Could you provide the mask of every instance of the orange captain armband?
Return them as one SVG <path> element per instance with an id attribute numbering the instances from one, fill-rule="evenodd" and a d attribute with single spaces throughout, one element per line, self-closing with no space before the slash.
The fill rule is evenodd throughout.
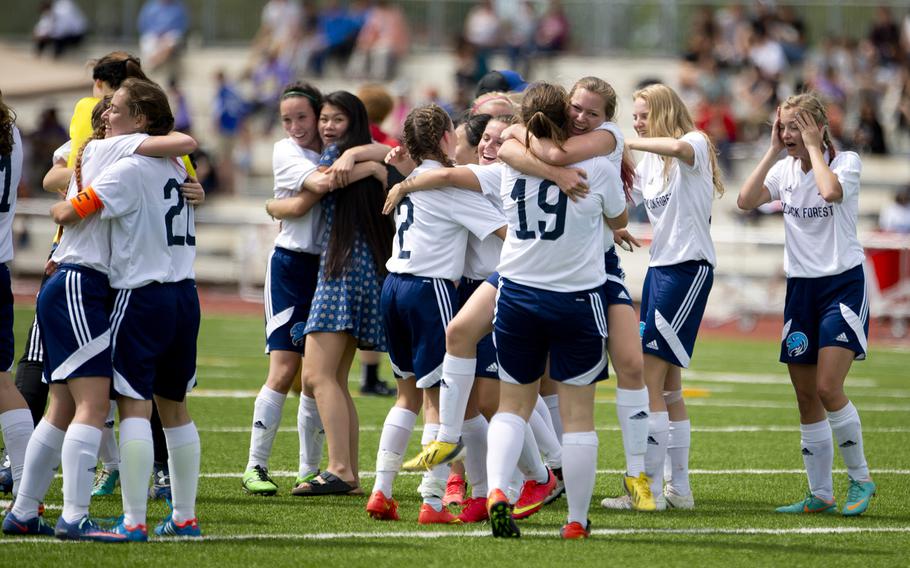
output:
<path id="1" fill-rule="evenodd" d="M 74 197 L 69 200 L 80 218 L 84 218 L 102 209 L 104 206 L 102 202 L 94 191 L 92 187 L 88 187 L 83 191 L 79 193 Z"/>

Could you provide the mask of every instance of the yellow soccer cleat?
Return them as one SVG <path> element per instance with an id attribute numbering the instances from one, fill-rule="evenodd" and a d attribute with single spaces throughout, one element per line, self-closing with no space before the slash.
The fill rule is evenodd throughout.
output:
<path id="1" fill-rule="evenodd" d="M 627 476 L 623 476 L 623 482 L 624 488 L 631 499 L 632 508 L 638 511 L 655 511 L 657 508 L 654 498 L 650 489 L 650 478 L 643 472 L 637 477 Z"/>
<path id="2" fill-rule="evenodd" d="M 436 466 L 463 459 L 465 451 L 464 445 L 460 439 L 455 443 L 451 443 L 435 440 L 428 445 L 424 447 L 420 454 L 404 463 L 401 470 L 408 471 L 420 471 L 429 470 Z"/>

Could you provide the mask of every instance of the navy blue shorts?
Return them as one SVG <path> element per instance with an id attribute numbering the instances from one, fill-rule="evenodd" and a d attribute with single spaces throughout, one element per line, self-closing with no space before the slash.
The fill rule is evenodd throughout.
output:
<path id="1" fill-rule="evenodd" d="M 788 278 L 784 314 L 785 323 L 782 334 L 780 361 L 784 363 L 813 364 L 817 362 L 818 350 L 823 347 L 836 346 L 852 350 L 857 360 L 865 359 L 869 324 L 867 295 L 863 267 L 859 265 L 838 275 L 814 278 Z"/>
<path id="2" fill-rule="evenodd" d="M 604 286 L 607 307 L 618 304 L 633 306 L 631 295 L 625 285 L 625 274 L 620 265 L 620 261 L 614 247 L 604 253 L 605 265 L 607 279 Z"/>
<path id="3" fill-rule="evenodd" d="M 413 376 L 417 378 L 417 387 L 430 388 L 439 386 L 442 374 L 442 365 L 445 354 L 445 329 L 458 309 L 456 288 L 449 280 L 392 273 L 386 277 L 381 294 L 380 307 L 388 339 L 390 361 L 396 376 L 406 378 Z"/>
<path id="4" fill-rule="evenodd" d="M 607 324 L 603 286 L 590 290 L 574 292 L 556 292 L 524 286 L 503 278 L 498 293 L 494 325 L 494 336 L 501 380 L 514 384 L 530 384 L 544 375 L 548 356 L 550 361 L 550 377 L 559 382 L 583 386 L 606 378 L 607 354 L 606 348 Z"/>
<path id="5" fill-rule="evenodd" d="M 500 275 L 498 272 L 495 272 L 489 276 L 486 280 L 489 283 L 496 288 L 498 288 L 499 287 Z"/>
<path id="6" fill-rule="evenodd" d="M 112 377 L 110 340 L 110 323 L 109 319 L 111 294 L 107 275 L 86 267 L 63 263 L 43 286 L 38 296 L 36 310 L 44 352 L 44 374 L 52 381 L 61 381 L 81 377 Z"/>
<path id="7" fill-rule="evenodd" d="M 14 359 L 14 331 L 13 326 L 14 316 L 14 312 L 13 308 L 14 300 L 11 288 L 11 279 L 8 267 L 4 264 L 0 264 L 0 371 L 4 371 L 8 372 L 12 370 Z"/>
<path id="8" fill-rule="evenodd" d="M 498 378 L 498 364 L 496 360 L 496 353 L 492 333 L 485 335 L 478 343 L 477 348 L 476 367 L 475 376 L 496 379 Z M 489 282 L 489 279 L 483 280 L 475 280 L 462 277 L 461 282 L 458 288 L 459 306 L 463 306 L 470 296 L 485 282 Z M 498 274 L 496 274 L 497 282 L 494 287 L 498 286 Z"/>
<path id="9" fill-rule="evenodd" d="M 671 266 L 649 267 L 644 284 L 640 314 L 640 331 L 644 353 L 656 356 L 674 365 L 685 368 L 689 366 L 697 334 L 713 282 L 713 267 L 705 261 L 689 261 Z"/>
<path id="10" fill-rule="evenodd" d="M 173 401 L 182 401 L 196 383 L 196 363 L 197 341 L 200 322 L 200 310 L 196 285 L 192 279 L 174 283 L 155 283 L 131 290 L 117 290 L 111 319 L 113 362 L 113 389 L 121 396 L 141 400 L 150 400 L 154 394 Z"/>
<path id="11" fill-rule="evenodd" d="M 292 251 L 276 246 L 270 257 L 265 280 L 265 294 L 264 301 L 266 328 L 266 353 L 274 350 L 304 352 L 305 342 L 305 329 L 317 283 L 320 259 L 319 255 Z"/>

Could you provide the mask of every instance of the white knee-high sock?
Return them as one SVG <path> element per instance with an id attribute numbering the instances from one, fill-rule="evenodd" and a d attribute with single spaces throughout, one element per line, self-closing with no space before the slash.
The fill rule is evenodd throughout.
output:
<path id="1" fill-rule="evenodd" d="M 546 466 L 543 462 L 538 444 L 530 425 L 526 423 L 523 442 L 518 462 L 518 466 L 526 479 L 537 481 L 539 483 L 544 483 L 548 480 L 549 476 Z"/>
<path id="2" fill-rule="evenodd" d="M 801 450 L 807 474 L 810 492 L 818 498 L 828 501 L 833 500 L 833 485 L 832 474 L 834 449 L 833 449 L 832 430 L 827 419 L 816 423 L 800 425 L 801 439 Z"/>
<path id="3" fill-rule="evenodd" d="M 833 434 L 836 439 L 849 476 L 856 481 L 866 481 L 870 479 L 869 470 L 864 454 L 861 422 L 857 410 L 850 400 L 842 410 L 828 413 L 828 420 Z"/>
<path id="4" fill-rule="evenodd" d="M 133 417 L 120 420 L 121 486 L 122 501 L 124 513 L 124 523 L 129 526 L 146 525 L 146 518 L 149 480 L 152 470 L 154 458 L 152 435 L 150 422 L 144 418 Z"/>
<path id="5" fill-rule="evenodd" d="M 651 412 L 648 423 L 648 431 L 647 448 L 645 456 L 645 472 L 651 479 L 651 487 L 652 495 L 656 498 L 663 495 L 663 483 L 664 463 L 666 458 L 669 433 L 669 418 L 667 412 Z"/>
<path id="6" fill-rule="evenodd" d="M 676 492 L 681 495 L 688 495 L 691 491 L 689 481 L 689 453 L 691 442 L 691 420 L 682 421 L 670 421 L 669 426 L 669 432 L 667 450 L 667 462 L 671 464 L 671 485 Z"/>
<path id="7" fill-rule="evenodd" d="M 648 425 L 650 415 L 648 393 L 647 388 L 635 390 L 616 388 L 616 412 L 622 436 L 626 465 L 626 473 L 632 477 L 636 477 L 645 470 L 644 464 L 647 447 Z"/>
<path id="8" fill-rule="evenodd" d="M 114 429 L 117 405 L 115 401 L 111 401 L 109 413 L 103 429 L 101 443 L 99 451 L 99 459 L 106 470 L 111 471 L 118 470 L 120 458 L 118 442 L 114 433 Z"/>
<path id="9" fill-rule="evenodd" d="M 417 489 L 422 498 L 424 503 L 428 504 L 436 511 L 441 511 L 442 507 L 442 499 L 445 493 L 445 486 L 448 474 L 448 465 L 440 465 L 433 468 L 423 474 L 421 483 Z M 440 429 L 440 425 L 436 423 L 425 423 L 421 441 L 422 446 L 425 446 L 436 440 Z"/>
<path id="10" fill-rule="evenodd" d="M 0 429 L 2 433 L 5 446 L 10 459 L 13 482 L 13 496 L 17 494 L 24 467 L 26 449 L 34 430 L 34 426 L 29 408 L 8 410 L 0 415 Z"/>
<path id="11" fill-rule="evenodd" d="M 320 417 L 315 399 L 301 393 L 297 417 L 297 425 L 299 441 L 299 464 L 298 477 L 303 478 L 318 471 L 322 456 L 325 437 L 324 427 Z"/>
<path id="12" fill-rule="evenodd" d="M 263 468 L 267 468 L 273 445 L 280 424 L 283 407 L 287 396 L 264 385 L 261 389 L 255 401 L 248 463 L 245 469 L 250 469 L 257 465 Z"/>
<path id="13" fill-rule="evenodd" d="M 78 423 L 71 423 L 67 430 L 62 447 L 63 481 L 63 494 L 64 502 L 62 515 L 65 521 L 71 523 L 77 521 L 88 514 L 94 477 L 101 438 L 101 430 L 90 425 Z"/>
<path id="14" fill-rule="evenodd" d="M 587 432 L 572 432 L 563 434 L 563 476 L 568 505 L 568 522 L 578 522 L 583 526 L 587 526 L 588 513 L 595 482 L 598 445 L 598 438 L 595 431 Z"/>
<path id="15" fill-rule="evenodd" d="M 55 474 L 61 464 L 61 453 L 65 435 L 65 431 L 57 428 L 43 418 L 36 427 L 28 443 L 25 454 L 23 475 L 20 481 L 19 489 L 12 512 L 19 519 L 23 521 L 29 520 L 37 516 L 40 502 L 44 499 Z"/>
<path id="16" fill-rule="evenodd" d="M 446 354 L 444 358 L 442 369 L 442 387 L 440 391 L 440 427 L 438 435 L 438 439 L 443 442 L 454 443 L 461 437 L 466 406 L 475 378 L 476 358 L 461 358 Z"/>
<path id="17" fill-rule="evenodd" d="M 173 512 L 172 517 L 175 523 L 183 523 L 196 517 L 195 508 L 199 476 L 201 449 L 198 431 L 194 422 L 182 426 L 164 429 L 169 456 L 168 463 L 171 480 Z"/>
<path id="18" fill-rule="evenodd" d="M 538 396 L 534 411 L 529 418 L 529 424 L 540 449 L 543 455 L 546 466 L 552 469 L 557 469 L 562 467 L 562 450 L 560 441 L 553 429 L 551 416 L 548 408 L 542 397 Z"/>
<path id="19" fill-rule="evenodd" d="M 487 439 L 489 424 L 484 415 L 479 415 L 471 419 L 465 421 L 463 427 L 463 439 L 466 449 L 466 455 L 464 463 L 466 475 L 471 485 L 473 498 L 486 498 L 488 491 L 486 466 L 487 454 Z"/>
<path id="20" fill-rule="evenodd" d="M 554 394 L 553 395 L 543 396 L 543 398 L 547 407 L 550 412 L 551 419 L 554 431 L 556 433 L 557 439 L 562 440 L 563 430 L 560 410 L 559 409 L 559 399 L 558 395 Z"/>
<path id="21" fill-rule="evenodd" d="M 376 465 L 376 477 L 374 483 L 373 491 L 380 491 L 388 498 L 392 497 L 393 482 L 401 466 L 403 457 L 416 421 L 417 415 L 409 410 L 400 407 L 394 406 L 390 410 L 385 420 L 380 439 Z"/>
<path id="22" fill-rule="evenodd" d="M 522 449 L 527 423 L 519 415 L 499 412 L 494 416 L 489 425 L 487 441 L 487 468 L 489 491 L 500 490 L 504 493 L 508 490 L 509 484 L 517 465 Z"/>

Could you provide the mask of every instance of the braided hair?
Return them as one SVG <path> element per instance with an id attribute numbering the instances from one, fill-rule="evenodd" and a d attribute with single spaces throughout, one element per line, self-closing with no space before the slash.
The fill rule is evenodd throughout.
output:
<path id="1" fill-rule="evenodd" d="M 101 139 L 105 138 L 105 127 L 103 123 L 102 116 L 111 103 L 112 95 L 107 95 L 100 100 L 93 109 L 91 116 L 92 134 L 85 142 L 78 151 L 74 167 L 74 175 L 79 193 L 83 190 L 82 167 L 82 160 L 85 149 L 92 140 Z"/>
<path id="2" fill-rule="evenodd" d="M 439 106 L 435 104 L 429 104 L 412 109 L 405 120 L 403 132 L 404 143 L 411 157 L 418 165 L 425 159 L 434 159 L 449 168 L 454 165 L 451 159 L 443 150 L 440 144 L 443 136 L 452 129 L 452 122 L 448 114 Z"/>

